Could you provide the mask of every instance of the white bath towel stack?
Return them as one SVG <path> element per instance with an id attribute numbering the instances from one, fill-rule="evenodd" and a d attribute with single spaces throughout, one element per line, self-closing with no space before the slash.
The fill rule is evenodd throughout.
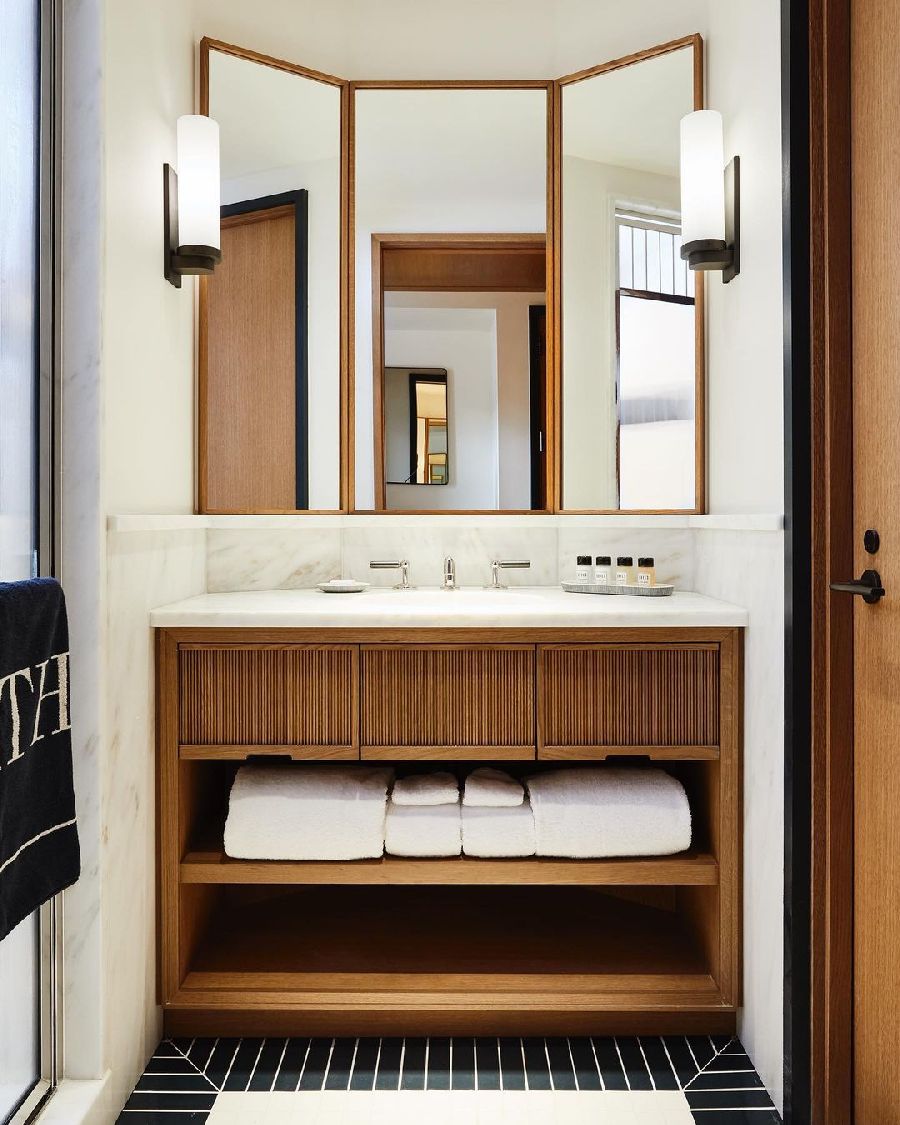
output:
<path id="1" fill-rule="evenodd" d="M 527 786 L 534 814 L 538 855 L 574 858 L 594 858 L 674 854 L 686 850 L 691 845 L 691 813 L 685 790 L 680 781 L 658 768 L 627 768 L 601 766 L 555 770 L 535 775 L 528 779 Z"/>
<path id="2" fill-rule="evenodd" d="M 349 860 L 378 857 L 383 854 L 387 795 L 394 771 L 388 767 L 283 765 L 264 766 L 242 765 L 232 787 L 224 837 L 225 853 L 232 858 L 282 860 Z"/>
<path id="3" fill-rule="evenodd" d="M 457 779 L 452 774 L 439 772 L 414 775 L 396 780 L 388 806 L 385 831 L 385 851 L 391 855 L 414 858 L 459 856 L 461 849 L 460 794 Z"/>
<path id="4" fill-rule="evenodd" d="M 462 820 L 463 853 L 469 856 L 483 858 L 504 858 L 527 857 L 535 854 L 535 830 L 532 810 L 521 783 L 502 771 L 490 768 L 480 768 L 466 778 L 463 801 Z"/>

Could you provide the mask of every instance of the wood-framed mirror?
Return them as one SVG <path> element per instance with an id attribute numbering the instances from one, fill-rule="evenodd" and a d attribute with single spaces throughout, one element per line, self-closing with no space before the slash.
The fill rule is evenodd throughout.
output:
<path id="1" fill-rule="evenodd" d="M 703 102 L 703 43 L 692 36 L 549 81 L 348 81 L 211 39 L 201 43 L 201 108 L 219 120 L 222 148 L 223 264 L 200 285 L 198 507 L 201 512 L 608 513 L 703 512 L 706 504 L 704 275 L 690 273 L 680 259 L 679 121 Z M 442 403 L 422 389 L 422 404 L 397 390 L 399 374 L 444 371 Z"/>
<path id="2" fill-rule="evenodd" d="M 355 507 L 357 511 L 454 512 L 549 511 L 546 465 L 552 457 L 546 390 L 549 380 L 545 340 L 552 311 L 537 323 L 528 311 L 535 305 L 546 309 L 551 258 L 547 234 L 551 218 L 553 83 L 524 81 L 481 83 L 450 82 L 353 83 L 353 225 L 355 256 Z M 448 369 L 448 477 L 443 487 L 386 483 L 385 369 L 416 364 Z M 532 355 L 541 353 L 542 416 L 532 421 Z"/>
<path id="3" fill-rule="evenodd" d="M 679 131 L 681 117 L 703 106 L 703 54 L 700 36 L 692 36 L 564 77 L 559 82 L 557 189 L 560 207 L 554 232 L 560 269 L 561 331 L 558 374 L 561 444 L 559 509 L 580 512 L 701 512 L 705 510 L 705 310 L 703 273 L 691 273 L 680 257 Z"/>
<path id="4" fill-rule="evenodd" d="M 221 152 L 222 262 L 211 277 L 201 278 L 199 301 L 198 442 L 198 508 L 205 513 L 339 512 L 348 508 L 349 317 L 347 148 L 348 86 L 342 79 L 214 40 L 201 41 L 201 109 L 219 123 Z"/>

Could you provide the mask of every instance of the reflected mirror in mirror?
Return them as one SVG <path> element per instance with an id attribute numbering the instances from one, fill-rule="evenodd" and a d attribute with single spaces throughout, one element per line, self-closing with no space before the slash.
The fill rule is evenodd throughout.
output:
<path id="1" fill-rule="evenodd" d="M 384 378 L 385 453 L 387 485 L 447 485 L 449 480 L 448 441 L 448 391 L 446 370 L 386 367 Z"/>
<path id="2" fill-rule="evenodd" d="M 697 388 L 704 385 L 695 350 L 697 316 L 695 277 L 680 258 L 679 120 L 694 109 L 694 48 L 684 47 L 562 85 L 562 429 L 563 508 L 570 510 L 693 510 L 697 507 L 698 417 Z"/>
<path id="3" fill-rule="evenodd" d="M 202 297 L 200 386 L 201 510 L 255 512 L 340 508 L 340 389 L 341 85 L 213 48 L 209 50 L 209 112 L 221 129 L 222 263 L 206 282 Z"/>
<path id="4" fill-rule="evenodd" d="M 359 89 L 355 91 L 355 344 L 356 508 L 366 510 L 524 510 L 546 506 L 544 459 L 546 365 L 543 340 L 546 291 L 547 88 Z M 447 371 L 446 467 L 435 464 L 434 487 L 423 487 L 426 467 L 416 464 L 417 481 L 413 482 L 408 436 L 405 454 L 397 453 L 391 404 L 396 370 L 421 371 L 428 367 Z"/>

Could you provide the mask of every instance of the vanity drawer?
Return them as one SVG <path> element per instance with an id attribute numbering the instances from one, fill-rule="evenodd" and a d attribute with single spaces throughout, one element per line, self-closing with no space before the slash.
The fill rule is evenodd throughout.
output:
<path id="1" fill-rule="evenodd" d="M 246 646 L 180 645 L 178 651 L 178 739 L 183 757 L 220 756 L 246 757 L 248 753 L 290 754 L 294 758 L 358 758 L 357 647 L 353 645 L 298 645 Z"/>
<path id="2" fill-rule="evenodd" d="M 535 755 L 535 646 L 462 646 L 406 645 L 402 646 L 362 646 L 360 660 L 361 757 L 372 759 L 533 759 Z"/>
<path id="3" fill-rule="evenodd" d="M 720 739 L 720 645 L 711 644 L 625 645 L 548 645 L 539 647 L 539 758 L 598 759 L 617 754 L 649 754 L 655 757 L 688 758 L 718 758 Z"/>

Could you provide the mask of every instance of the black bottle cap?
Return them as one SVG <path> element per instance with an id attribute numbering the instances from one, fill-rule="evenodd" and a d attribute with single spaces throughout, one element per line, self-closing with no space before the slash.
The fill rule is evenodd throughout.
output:
<path id="1" fill-rule="evenodd" d="M 617 559 L 617 565 L 622 566 L 633 566 L 633 557 L 629 556 L 619 556 Z"/>
<path id="2" fill-rule="evenodd" d="M 647 568 L 655 566 L 654 557 L 646 557 L 644 558 L 639 558 L 638 563 L 639 567 L 645 567 Z"/>
<path id="3" fill-rule="evenodd" d="M 611 564 L 611 556 L 597 556 L 595 561 L 596 565 L 607 565 L 607 566 Z"/>
<path id="4" fill-rule="evenodd" d="M 587 566 L 591 565 L 591 556 L 587 555 L 581 555 L 577 557 L 577 565 L 582 566 L 582 565 Z"/>

